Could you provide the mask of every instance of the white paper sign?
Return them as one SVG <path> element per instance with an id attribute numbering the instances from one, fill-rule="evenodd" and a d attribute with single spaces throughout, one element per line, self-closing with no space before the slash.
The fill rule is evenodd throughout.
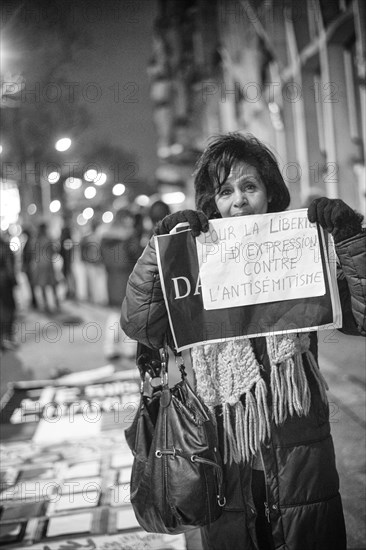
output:
<path id="1" fill-rule="evenodd" d="M 210 310 L 287 300 L 325 295 L 326 291 L 320 253 L 319 240 L 316 225 L 309 222 L 307 216 L 307 208 L 286 212 L 226 218 L 210 221 L 208 232 L 199 236 L 196 240 L 204 309 Z"/>

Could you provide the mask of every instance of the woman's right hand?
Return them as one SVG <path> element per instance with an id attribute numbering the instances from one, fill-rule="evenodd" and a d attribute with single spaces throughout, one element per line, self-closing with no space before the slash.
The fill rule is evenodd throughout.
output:
<path id="1" fill-rule="evenodd" d="M 158 235 L 169 234 L 172 229 L 179 223 L 188 222 L 192 233 L 193 237 L 197 237 L 201 232 L 207 232 L 209 227 L 209 223 L 208 219 L 205 214 L 201 211 L 187 210 L 183 210 L 166 216 L 163 220 L 158 223 L 155 229 L 155 234 Z"/>

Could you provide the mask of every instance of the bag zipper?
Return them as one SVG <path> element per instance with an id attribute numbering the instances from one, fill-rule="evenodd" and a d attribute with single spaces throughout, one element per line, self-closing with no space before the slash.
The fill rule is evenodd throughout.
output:
<path id="1" fill-rule="evenodd" d="M 167 461 L 169 456 L 172 461 L 177 456 L 181 456 L 184 458 L 189 459 L 193 462 L 196 462 L 209 465 L 209 466 L 214 467 L 217 479 L 217 486 L 218 490 L 217 501 L 219 506 L 222 507 L 226 505 L 226 499 L 223 493 L 223 474 L 221 466 L 212 460 L 195 455 L 188 455 L 173 447 L 173 449 L 162 449 L 164 450 L 157 449 L 155 452 L 155 456 L 160 459 L 163 459 L 164 478 L 166 485 L 164 488 L 165 490 L 167 486 Z M 164 427 L 166 426 L 164 423 Z"/>
<path id="2" fill-rule="evenodd" d="M 222 494 L 223 488 L 223 474 L 221 466 L 215 462 L 209 459 L 204 458 L 197 455 L 192 455 L 189 459 L 193 462 L 197 462 L 205 464 L 215 468 L 215 472 L 217 477 L 218 492 L 217 499 L 218 505 L 223 508 L 226 504 L 226 497 Z"/>

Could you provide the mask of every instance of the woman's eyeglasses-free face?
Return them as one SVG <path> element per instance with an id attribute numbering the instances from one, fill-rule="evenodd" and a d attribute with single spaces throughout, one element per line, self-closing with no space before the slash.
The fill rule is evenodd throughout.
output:
<path id="1" fill-rule="evenodd" d="M 230 173 L 226 181 L 220 188 L 215 196 L 215 201 L 218 209 L 222 217 L 244 216 L 256 214 L 267 213 L 269 200 L 267 194 L 267 190 L 259 175 L 257 170 L 254 166 L 241 162 L 233 165 Z"/>

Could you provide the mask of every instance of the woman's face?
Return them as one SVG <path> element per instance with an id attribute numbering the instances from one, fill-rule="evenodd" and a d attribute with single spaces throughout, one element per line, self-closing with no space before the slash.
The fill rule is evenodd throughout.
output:
<path id="1" fill-rule="evenodd" d="M 221 188 L 215 196 L 215 202 L 220 213 L 223 218 L 237 216 L 242 216 L 267 213 L 269 200 L 268 200 L 266 187 L 262 181 L 256 168 L 244 162 L 237 162 L 232 168 L 228 178 Z"/>

